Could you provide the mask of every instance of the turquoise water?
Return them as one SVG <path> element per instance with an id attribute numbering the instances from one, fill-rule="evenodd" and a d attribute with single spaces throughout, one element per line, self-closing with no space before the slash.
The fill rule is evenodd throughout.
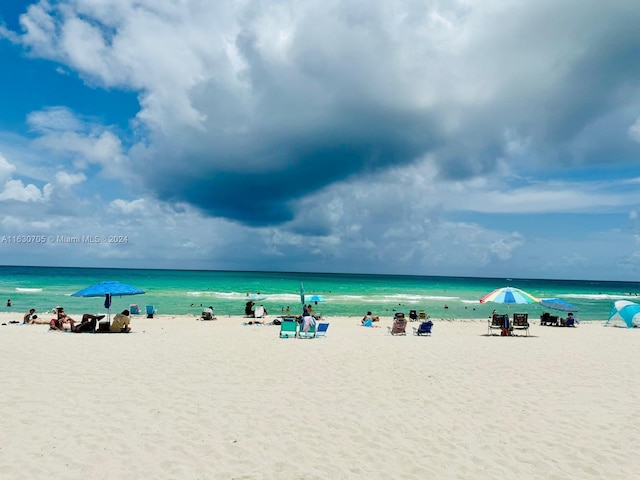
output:
<path id="1" fill-rule="evenodd" d="M 383 317 L 393 317 L 393 311 L 426 310 L 431 317 L 453 319 L 487 318 L 495 307 L 500 312 L 526 312 L 537 317 L 544 310 L 538 305 L 515 305 L 479 304 L 478 299 L 496 288 L 509 285 L 523 289 L 541 298 L 560 297 L 580 307 L 578 317 L 582 320 L 606 320 L 615 300 L 626 299 L 639 301 L 640 282 L 566 281 L 529 279 L 477 278 L 377 275 L 254 272 L 199 271 L 32 267 L 2 266 L 0 270 L 0 309 L 22 313 L 33 307 L 42 312 L 60 304 L 70 313 L 104 311 L 103 298 L 73 298 L 70 294 L 100 281 L 114 280 L 133 285 L 145 291 L 145 295 L 113 298 L 112 311 L 121 310 L 136 302 L 144 312 L 144 305 L 153 305 L 160 314 L 199 314 L 204 306 L 212 305 L 218 316 L 243 314 L 247 293 L 259 292 L 268 296 L 261 302 L 271 314 L 278 314 L 289 305 L 291 312 L 300 313 L 300 285 L 302 281 L 307 295 L 318 294 L 327 300 L 313 307 L 324 315 L 361 316 L 368 310 Z M 6 307 L 6 299 L 11 299 L 12 307 Z"/>

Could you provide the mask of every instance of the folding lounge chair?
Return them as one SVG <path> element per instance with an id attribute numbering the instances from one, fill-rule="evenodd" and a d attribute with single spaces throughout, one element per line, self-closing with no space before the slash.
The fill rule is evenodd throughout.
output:
<path id="1" fill-rule="evenodd" d="M 324 337 L 329 326 L 329 323 L 320 323 L 317 325 L 316 332 L 316 337 Z"/>
<path id="2" fill-rule="evenodd" d="M 200 320 L 204 321 L 217 320 L 213 312 L 208 309 L 203 311 L 202 312 Z"/>
<path id="3" fill-rule="evenodd" d="M 529 332 L 528 314 L 524 313 L 525 314 L 514 313 L 513 316 L 512 327 L 514 330 L 519 329 L 525 330 L 526 335 L 528 336 Z"/>
<path id="4" fill-rule="evenodd" d="M 146 310 L 147 318 L 153 318 L 156 311 L 153 305 L 146 305 Z"/>
<path id="5" fill-rule="evenodd" d="M 131 315 L 136 315 L 140 314 L 139 306 L 136 304 L 130 304 L 129 309 Z"/>
<path id="6" fill-rule="evenodd" d="M 264 306 L 260 305 L 255 308 L 254 314 L 254 318 L 263 318 L 265 315 L 265 311 Z"/>
<path id="7" fill-rule="evenodd" d="M 411 321 L 418 321 L 418 314 L 416 310 L 410 310 L 409 315 L 410 322 Z"/>
<path id="8" fill-rule="evenodd" d="M 297 337 L 298 325 L 299 325 L 297 321 L 293 320 L 284 319 L 280 326 L 280 332 L 279 336 L 282 338 Z"/>
<path id="9" fill-rule="evenodd" d="M 492 330 L 499 329 L 497 330 L 502 330 L 504 327 L 507 315 L 505 314 L 493 314 L 492 318 L 488 323 L 488 335 L 492 335 Z"/>
<path id="10" fill-rule="evenodd" d="M 551 325 L 558 326 L 558 316 L 551 316 L 547 311 L 540 316 L 540 325 Z"/>
<path id="11" fill-rule="evenodd" d="M 394 321 L 392 327 L 388 327 L 389 334 L 394 335 L 406 335 L 406 320 L 403 313 L 397 312 L 394 317 Z"/>
<path id="12" fill-rule="evenodd" d="M 418 313 L 418 317 L 419 321 L 423 322 L 427 321 L 427 315 L 425 310 L 420 310 Z"/>
<path id="13" fill-rule="evenodd" d="M 413 328 L 414 335 L 421 336 L 431 336 L 431 334 L 433 323 L 430 321 L 424 321 L 426 322 L 422 322 L 418 328 Z"/>

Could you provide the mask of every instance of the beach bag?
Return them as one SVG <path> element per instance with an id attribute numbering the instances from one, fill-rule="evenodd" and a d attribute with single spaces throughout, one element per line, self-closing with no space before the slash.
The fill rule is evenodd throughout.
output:
<path id="1" fill-rule="evenodd" d="M 273 320 L 273 324 L 276 325 L 281 325 L 281 323 L 282 323 L 280 319 L 277 318 Z"/>

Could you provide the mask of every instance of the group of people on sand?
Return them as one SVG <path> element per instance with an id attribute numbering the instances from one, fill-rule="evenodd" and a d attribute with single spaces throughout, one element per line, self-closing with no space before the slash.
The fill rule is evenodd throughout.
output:
<path id="1" fill-rule="evenodd" d="M 96 315 L 88 313 L 83 314 L 82 319 L 78 321 L 72 318 L 65 312 L 63 307 L 58 306 L 53 309 L 54 317 L 47 321 L 38 316 L 35 309 L 31 308 L 23 317 L 23 324 L 49 324 L 50 330 L 57 331 L 68 331 L 77 333 L 88 332 L 95 332 L 99 321 L 103 319 L 106 315 Z M 109 327 L 109 331 L 127 333 L 131 331 L 130 324 L 129 310 L 123 310 L 122 312 L 115 315 Z"/>
<path id="2" fill-rule="evenodd" d="M 301 329 L 304 332 L 308 332 L 312 326 L 316 325 L 317 321 L 320 317 L 313 315 L 313 308 L 311 304 L 303 305 L 303 311 L 301 316 L 295 316 L 296 321 L 302 324 Z M 267 322 L 263 320 L 254 320 L 246 322 L 245 321 L 245 325 L 280 325 L 282 320 L 279 317 L 270 322 Z M 247 302 L 247 309 L 245 312 L 247 316 L 251 316 L 247 311 L 249 302 Z M 267 313 L 265 308 L 264 313 L 265 317 Z"/>

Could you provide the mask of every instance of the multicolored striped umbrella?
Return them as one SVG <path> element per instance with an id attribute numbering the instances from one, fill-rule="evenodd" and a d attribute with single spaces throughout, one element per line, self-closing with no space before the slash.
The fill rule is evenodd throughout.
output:
<path id="1" fill-rule="evenodd" d="M 506 304 L 527 304 L 536 303 L 540 301 L 539 299 L 525 291 L 512 287 L 503 287 L 493 291 L 480 299 L 480 303 L 490 302 Z"/>

